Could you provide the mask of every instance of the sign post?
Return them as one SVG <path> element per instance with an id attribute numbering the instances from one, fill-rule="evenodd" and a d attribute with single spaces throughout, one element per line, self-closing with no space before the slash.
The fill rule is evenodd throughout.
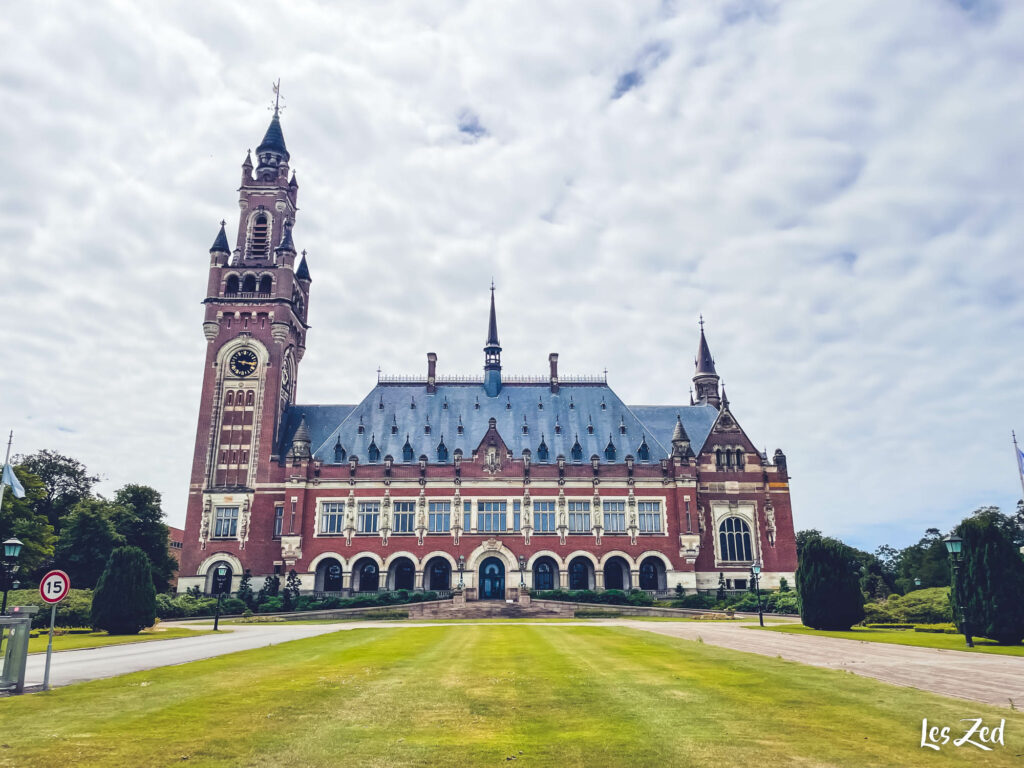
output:
<path id="1" fill-rule="evenodd" d="M 49 690 L 49 679 L 55 618 L 56 605 L 66 597 L 70 589 L 70 578 L 66 573 L 60 570 L 52 570 L 47 573 L 40 582 L 40 595 L 44 602 L 51 605 L 51 617 L 44 675 L 43 690 Z"/>

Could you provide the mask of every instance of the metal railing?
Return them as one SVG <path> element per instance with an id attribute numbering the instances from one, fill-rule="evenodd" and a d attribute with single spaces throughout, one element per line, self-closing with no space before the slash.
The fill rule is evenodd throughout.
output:
<path id="1" fill-rule="evenodd" d="M 378 373 L 377 384 L 390 383 L 427 385 L 427 377 L 420 375 L 388 374 Z M 567 375 L 558 377 L 558 384 L 607 384 L 607 374 L 601 375 Z M 551 381 L 550 377 L 541 375 L 513 375 L 502 375 L 502 384 L 547 384 Z M 435 384 L 483 384 L 483 377 L 471 375 L 441 375 L 435 377 Z"/>

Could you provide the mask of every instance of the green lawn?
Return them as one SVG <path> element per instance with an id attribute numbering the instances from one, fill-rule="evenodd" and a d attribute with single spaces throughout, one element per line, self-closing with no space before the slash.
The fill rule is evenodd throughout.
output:
<path id="1" fill-rule="evenodd" d="M 884 684 L 862 677 L 628 629 L 599 627 L 466 625 L 399 629 L 369 627 L 0 701 L 0 765 L 191 766 L 470 766 L 515 763 L 536 766 L 816 766 L 1019 765 L 1024 746 L 1024 714 Z M 921 719 L 952 725 L 971 715 L 1006 719 L 1006 746 L 988 754 L 972 749 L 923 750 L 919 746 Z"/>
<path id="2" fill-rule="evenodd" d="M 861 628 L 853 628 L 848 631 L 825 631 L 812 629 L 799 624 L 765 627 L 764 631 L 770 631 L 849 639 L 864 641 L 972 652 L 989 653 L 1017 656 L 1024 656 L 1024 645 L 1010 646 L 1001 646 L 994 641 L 983 638 L 973 638 L 975 647 L 971 649 L 966 647 L 963 635 L 917 632 L 910 630 L 885 630 Z M 753 629 L 762 629 L 756 625 Z"/>
<path id="3" fill-rule="evenodd" d="M 59 651 L 118 644 L 171 639 L 209 634 L 213 630 L 208 631 L 158 625 L 154 629 L 146 630 L 137 635 L 110 635 L 105 632 L 95 632 L 80 634 L 55 635 L 53 641 L 53 651 Z M 45 652 L 48 644 L 48 630 L 29 640 L 28 653 Z"/>

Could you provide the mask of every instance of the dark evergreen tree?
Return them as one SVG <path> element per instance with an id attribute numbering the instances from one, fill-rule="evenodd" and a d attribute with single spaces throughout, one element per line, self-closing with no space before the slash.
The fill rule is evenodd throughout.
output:
<path id="1" fill-rule="evenodd" d="M 280 588 L 280 578 L 276 575 L 268 575 L 265 579 L 263 587 L 261 590 L 266 597 L 275 597 L 278 595 Z"/>
<path id="2" fill-rule="evenodd" d="M 169 531 L 164 521 L 164 513 L 161 507 L 161 493 L 150 487 L 136 484 L 127 484 L 116 492 L 114 501 L 123 511 L 114 517 L 115 526 L 125 540 L 126 545 L 139 547 L 145 552 L 151 563 L 155 589 L 160 593 L 166 592 L 177 569 L 177 561 L 169 552 Z"/>
<path id="3" fill-rule="evenodd" d="M 301 585 L 301 580 L 296 572 L 293 568 L 288 575 L 283 593 L 283 610 L 288 611 L 293 609 L 299 597 Z"/>
<path id="4" fill-rule="evenodd" d="M 242 600 L 250 610 L 255 605 L 255 597 L 251 585 L 251 571 L 246 568 L 240 581 L 236 595 L 237 599 Z"/>
<path id="5" fill-rule="evenodd" d="M 144 552 L 139 547 L 119 547 L 112 552 L 94 592 L 91 611 L 91 624 L 94 629 L 107 631 L 111 634 L 137 634 L 140 630 L 152 625 L 156 619 L 156 596 L 149 562 Z"/>
<path id="6" fill-rule="evenodd" d="M 951 601 L 957 626 L 963 632 L 965 619 L 970 633 L 992 639 L 1004 644 L 1019 644 L 1024 636 L 1024 603 L 1020 600 L 1024 591 L 1024 561 L 998 520 L 984 516 L 974 516 L 962 522 L 958 532 L 963 539 L 962 558 L 955 587 L 951 592 Z"/>
<path id="7" fill-rule="evenodd" d="M 864 619 L 863 596 L 860 586 L 859 564 L 852 549 L 832 538 L 811 538 L 805 542 L 796 574 L 796 587 L 800 597 L 801 617 L 804 625 L 817 629 L 830 630 L 846 630 Z"/>

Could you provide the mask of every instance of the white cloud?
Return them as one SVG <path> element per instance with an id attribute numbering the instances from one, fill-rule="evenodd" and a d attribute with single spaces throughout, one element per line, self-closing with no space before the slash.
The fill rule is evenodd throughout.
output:
<path id="1" fill-rule="evenodd" d="M 207 250 L 222 216 L 234 223 L 239 164 L 265 130 L 270 81 L 281 76 L 287 103 L 283 127 L 301 187 L 296 244 L 309 249 L 313 279 L 309 347 L 300 375 L 300 401 L 355 402 L 372 386 L 375 370 L 420 371 L 426 350 L 437 351 L 444 372 L 479 370 L 489 278 L 496 277 L 506 367 L 542 372 L 548 352 L 558 350 L 566 373 L 608 370 L 613 386 L 628 403 L 685 403 L 701 311 L 736 413 L 754 441 L 789 453 L 798 527 L 818 527 L 865 546 L 911 541 L 929 525 L 947 526 L 979 504 L 1011 505 L 1019 495 L 1008 431 L 1021 426 L 1024 271 L 1020 267 L 1023 156 L 1015 132 L 1023 106 L 1024 8 L 990 2 L 818 3 L 543 3 L 321 4 L 307 1 L 287 4 L 34 4 L 7 11 L 0 125 L 7 183 L 0 188 L 0 287 L 8 348 L 0 374 L 0 424 L 14 427 L 21 452 L 48 446 L 80 457 L 107 476 L 106 491 L 126 482 L 148 482 L 163 491 L 171 520 L 181 522 L 195 429 L 204 342 L 200 328 Z M 629 71 L 639 76 L 616 100 L 617 85 Z"/>

